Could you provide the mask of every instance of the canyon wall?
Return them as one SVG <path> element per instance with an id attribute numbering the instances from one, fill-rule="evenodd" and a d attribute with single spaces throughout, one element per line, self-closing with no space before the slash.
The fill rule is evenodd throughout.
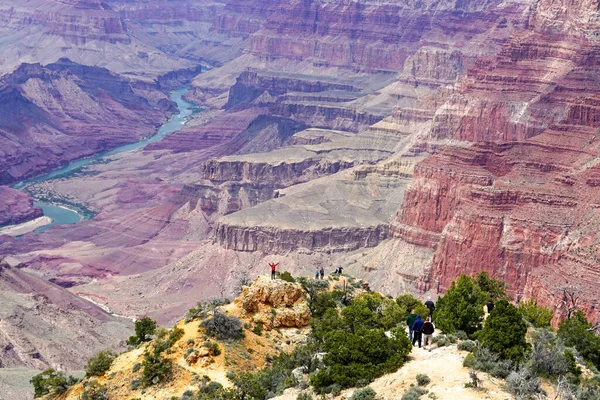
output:
<path id="1" fill-rule="evenodd" d="M 563 289 L 569 287 L 583 294 L 580 305 L 592 320 L 598 320 L 599 299 L 594 287 L 599 271 L 596 254 L 600 238 L 591 227 L 598 217 L 598 196 L 594 186 L 600 144 L 597 139 L 597 76 L 598 41 L 583 31 L 596 27 L 597 2 L 570 3 L 558 16 L 557 2 L 541 1 L 537 5 L 530 29 L 514 35 L 497 56 L 477 60 L 463 79 L 445 97 L 446 101 L 435 114 L 429 136 L 431 142 L 452 139 L 455 144 L 430 147 L 436 153 L 415 167 L 415 174 L 392 228 L 393 235 L 404 241 L 432 249 L 434 254 L 431 266 L 417 284 L 420 289 L 442 293 L 460 273 L 474 274 L 482 270 L 507 282 L 511 293 L 516 299 L 533 297 L 539 302 L 557 310 L 556 317 L 561 315 L 560 302 Z"/>

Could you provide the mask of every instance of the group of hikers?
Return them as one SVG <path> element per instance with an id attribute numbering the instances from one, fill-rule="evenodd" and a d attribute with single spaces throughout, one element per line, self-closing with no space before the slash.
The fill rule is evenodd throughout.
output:
<path id="1" fill-rule="evenodd" d="M 409 332 L 409 337 L 414 347 L 416 342 L 419 348 L 423 347 L 431 351 L 432 340 L 435 329 L 433 322 L 433 318 L 435 307 L 435 305 L 430 296 L 424 304 L 429 311 L 429 315 L 423 320 L 420 314 L 417 314 L 415 309 L 411 310 L 411 312 L 408 316 L 406 321 Z M 493 301 L 490 298 L 484 306 L 485 317 L 487 317 L 494 307 Z"/>
<path id="2" fill-rule="evenodd" d="M 324 279 L 325 273 L 324 267 L 322 266 L 320 267 L 316 267 L 315 274 L 315 279 Z M 278 263 L 269 263 L 269 267 L 271 268 L 271 279 L 274 280 L 276 279 L 277 266 L 279 265 L 279 261 Z M 343 268 L 344 267 L 340 266 L 335 269 L 334 274 L 341 275 L 343 272 Z"/>
<path id="3" fill-rule="evenodd" d="M 431 351 L 432 340 L 435 329 L 432 320 L 433 314 L 435 309 L 435 305 L 430 296 L 424 304 L 429 311 L 429 317 L 428 315 L 424 321 L 420 315 L 415 312 L 414 308 L 408 316 L 406 321 L 409 332 L 409 337 L 414 347 L 416 342 L 421 349 L 423 343 L 425 348 Z"/>

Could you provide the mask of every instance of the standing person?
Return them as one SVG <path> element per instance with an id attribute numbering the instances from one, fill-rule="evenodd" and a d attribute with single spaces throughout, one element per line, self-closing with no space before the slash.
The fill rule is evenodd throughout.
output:
<path id="1" fill-rule="evenodd" d="M 319 278 L 319 267 L 316 267 L 315 272 L 315 280 L 318 280 Z"/>
<path id="2" fill-rule="evenodd" d="M 419 348 L 421 348 L 422 342 L 422 330 L 424 323 L 425 322 L 421 319 L 421 315 L 419 314 L 413 325 L 412 330 L 413 328 L 413 338 L 412 343 L 414 347 L 416 341 L 418 343 Z"/>
<path id="3" fill-rule="evenodd" d="M 338 272 L 339 275 L 340 273 L 340 276 L 343 272 L 343 267 L 340 265 Z"/>
<path id="4" fill-rule="evenodd" d="M 435 307 L 435 305 L 433 301 L 432 300 L 431 296 L 429 296 L 427 301 L 424 303 L 427 308 L 428 308 L 431 319 L 433 318 L 433 314 Z"/>
<path id="5" fill-rule="evenodd" d="M 417 313 L 416 315 L 414 308 L 408 316 L 406 322 L 408 327 L 409 333 L 409 338 L 412 343 L 413 340 L 413 332 L 412 327 L 417 318 Z"/>
<path id="6" fill-rule="evenodd" d="M 319 271 L 320 275 L 320 279 L 323 280 L 324 278 L 324 269 L 321 265 L 321 267 Z"/>
<path id="7" fill-rule="evenodd" d="M 269 265 L 271 269 L 271 279 L 274 280 L 276 279 L 276 269 L 279 264 L 280 263 L 274 263 L 276 264 L 270 263 L 269 264 Z"/>
<path id="8" fill-rule="evenodd" d="M 423 344 L 424 348 L 428 348 L 429 351 L 431 351 L 432 340 L 434 331 L 435 331 L 435 327 L 431 321 L 431 317 L 427 317 L 425 323 L 424 323 L 422 328 L 423 340 Z"/>

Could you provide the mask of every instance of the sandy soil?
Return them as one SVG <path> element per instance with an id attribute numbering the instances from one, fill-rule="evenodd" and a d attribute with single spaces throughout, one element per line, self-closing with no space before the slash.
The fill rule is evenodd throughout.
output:
<path id="1" fill-rule="evenodd" d="M 17 236 L 34 231 L 34 230 L 52 223 L 52 218 L 45 216 L 29 221 L 20 224 L 8 226 L 0 229 L 0 234 L 12 236 Z"/>

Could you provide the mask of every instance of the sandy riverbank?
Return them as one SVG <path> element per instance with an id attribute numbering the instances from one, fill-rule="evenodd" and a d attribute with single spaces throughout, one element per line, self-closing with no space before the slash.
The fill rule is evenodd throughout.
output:
<path id="1" fill-rule="evenodd" d="M 47 216 L 43 216 L 30 221 L 25 222 L 20 224 L 8 226 L 0 229 L 0 234 L 12 236 L 17 236 L 34 231 L 34 230 L 52 223 L 52 218 Z"/>

